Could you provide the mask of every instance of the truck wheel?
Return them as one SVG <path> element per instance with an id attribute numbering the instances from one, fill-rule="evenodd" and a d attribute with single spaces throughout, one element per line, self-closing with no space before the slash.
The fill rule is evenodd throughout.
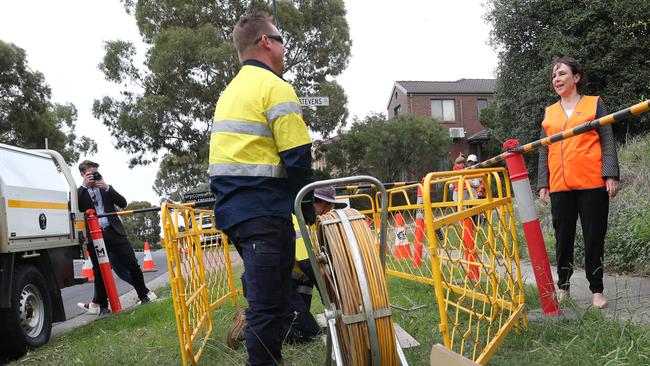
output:
<path id="1" fill-rule="evenodd" d="M 0 342 L 0 352 L 10 357 L 19 357 L 23 355 L 29 350 L 47 343 L 51 334 L 52 324 L 52 308 L 51 299 L 42 274 L 32 265 L 18 265 L 14 272 L 11 294 L 11 307 L 0 312 L 0 322 L 3 326 L 3 342 Z"/>

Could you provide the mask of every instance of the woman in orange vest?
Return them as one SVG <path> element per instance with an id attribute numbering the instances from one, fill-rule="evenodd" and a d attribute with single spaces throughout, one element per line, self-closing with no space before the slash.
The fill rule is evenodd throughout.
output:
<path id="1" fill-rule="evenodd" d="M 568 297 L 570 278 L 573 272 L 574 244 L 577 218 L 580 217 L 585 244 L 585 270 L 592 296 L 593 307 L 600 308 L 606 307 L 607 301 L 603 293 L 603 268 L 604 240 L 606 232 L 610 197 L 614 198 L 619 189 L 619 170 L 615 142 L 611 126 L 607 125 L 595 130 L 540 148 L 538 183 L 540 198 L 547 203 L 550 197 L 553 227 L 555 231 L 558 280 L 558 301 Z M 603 100 L 597 96 L 580 95 L 578 90 L 586 85 L 585 75 L 577 61 L 570 58 L 561 58 L 551 63 L 551 79 L 554 90 L 560 97 L 560 101 L 546 108 L 541 134 L 543 138 L 574 127 L 607 114 Z"/>

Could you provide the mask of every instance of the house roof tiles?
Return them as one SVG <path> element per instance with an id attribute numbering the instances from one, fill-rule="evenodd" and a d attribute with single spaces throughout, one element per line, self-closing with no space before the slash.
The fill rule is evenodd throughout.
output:
<path id="1" fill-rule="evenodd" d="M 495 79 L 463 79 L 465 78 L 454 81 L 396 81 L 395 84 L 406 92 L 409 93 L 436 94 L 469 94 L 494 93 L 495 87 Z"/>

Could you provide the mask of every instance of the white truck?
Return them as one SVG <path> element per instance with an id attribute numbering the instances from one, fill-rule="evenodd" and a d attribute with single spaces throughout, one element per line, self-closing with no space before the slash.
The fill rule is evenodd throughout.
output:
<path id="1" fill-rule="evenodd" d="M 53 322 L 64 321 L 66 317 L 60 289 L 76 284 L 72 260 L 82 258 L 82 245 L 85 233 L 83 213 L 78 212 L 76 184 L 66 163 L 58 152 L 50 150 L 31 150 L 0 144 L 0 364 L 4 357 L 20 357 L 28 350 L 46 343 L 49 339 Z"/>

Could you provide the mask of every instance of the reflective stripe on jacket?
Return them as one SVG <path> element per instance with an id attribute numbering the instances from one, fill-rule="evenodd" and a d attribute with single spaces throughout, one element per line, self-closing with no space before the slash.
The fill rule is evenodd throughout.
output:
<path id="1" fill-rule="evenodd" d="M 601 144 L 598 132 L 594 130 L 553 144 L 548 146 L 548 167 L 550 175 L 549 183 L 551 192 L 564 191 L 579 189 L 591 189 L 605 186 L 605 181 L 602 176 L 602 153 Z M 597 105 L 599 96 L 582 96 L 576 106 L 572 115 L 568 119 L 559 101 L 547 108 L 542 126 L 545 131 L 547 137 L 565 130 L 570 129 L 596 118 Z"/>
<path id="2" fill-rule="evenodd" d="M 297 218 L 294 214 L 292 217 L 295 233 L 295 261 L 294 266 L 292 272 L 292 278 L 300 282 L 306 282 L 310 281 L 308 276 L 303 272 L 298 263 L 298 262 L 303 261 L 308 261 L 309 257 L 303 237 L 298 224 Z M 314 227 L 308 227 L 308 229 L 313 231 Z M 302 291 L 304 292 L 298 291 L 302 293 L 306 293 L 308 292 Z M 309 294 L 312 292 L 307 293 Z"/>
<path id="3" fill-rule="evenodd" d="M 306 260 L 309 258 L 308 254 L 302 234 L 300 230 L 296 216 L 292 214 L 293 225 L 294 223 L 294 229 L 296 233 L 295 259 L 298 261 Z"/>
<path id="4" fill-rule="evenodd" d="M 273 73 L 260 67 L 245 65 L 224 91 L 217 104 L 210 143 L 209 170 L 211 176 L 242 176 L 286 178 L 286 173 L 278 153 L 299 146 L 311 143 L 307 128 L 302 118 L 300 103 L 293 89 L 290 85 Z"/>

